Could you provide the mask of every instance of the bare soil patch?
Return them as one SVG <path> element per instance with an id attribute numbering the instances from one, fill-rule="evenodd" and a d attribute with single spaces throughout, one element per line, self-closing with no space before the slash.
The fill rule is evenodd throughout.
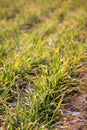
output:
<path id="1" fill-rule="evenodd" d="M 69 99 L 67 104 L 65 106 L 63 112 L 64 118 L 62 122 L 62 126 L 60 126 L 60 130 L 87 130 L 87 69 L 85 70 L 80 74 L 79 78 L 80 78 L 82 83 L 81 84 L 79 87 L 81 89 L 81 93 L 80 94 L 76 94 L 70 97 L 70 99 Z"/>

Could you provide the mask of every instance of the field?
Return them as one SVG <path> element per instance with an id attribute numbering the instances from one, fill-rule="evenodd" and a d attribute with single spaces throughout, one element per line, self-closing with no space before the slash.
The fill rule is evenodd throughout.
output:
<path id="1" fill-rule="evenodd" d="M 80 114 L 80 108 L 78 113 L 75 109 L 74 114 L 71 115 L 70 116 L 65 107 L 69 102 L 73 101 L 73 97 L 80 97 L 84 94 L 87 100 L 87 64 L 87 0 L 13 0 L 0 0 L 0 130 L 63 130 L 71 130 L 70 128 L 72 125 L 68 126 L 64 124 L 64 121 L 69 122 L 73 115 L 75 114 L 75 122 L 77 119 L 76 115 Z M 78 124 L 72 130 L 80 130 L 86 130 L 87 127 L 82 129 L 81 122 Z M 83 115 L 83 122 L 85 127 L 87 124 L 87 115 L 86 118 Z M 81 105 L 78 100 L 77 104 Z M 86 99 L 85 104 L 87 105 L 87 101 Z M 86 115 L 87 113 L 87 106 L 86 107 Z M 68 114 L 69 117 L 65 116 Z M 70 106 L 67 107 L 70 108 Z"/>

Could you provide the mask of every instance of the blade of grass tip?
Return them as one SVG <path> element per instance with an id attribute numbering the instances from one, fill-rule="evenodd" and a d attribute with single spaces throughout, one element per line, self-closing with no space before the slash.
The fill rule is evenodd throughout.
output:
<path id="1" fill-rule="evenodd" d="M 60 107 L 62 103 L 64 95 L 65 95 L 65 91 L 62 95 L 60 100 L 52 116 L 51 121 L 52 123 L 52 121 Z"/>
<path id="2" fill-rule="evenodd" d="M 7 106 L 5 100 L 4 100 L 0 98 L 0 104 L 1 102 L 3 106 L 7 108 Z"/>

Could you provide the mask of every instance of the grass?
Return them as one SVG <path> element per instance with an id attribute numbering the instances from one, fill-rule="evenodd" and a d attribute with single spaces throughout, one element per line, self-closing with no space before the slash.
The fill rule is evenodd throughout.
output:
<path id="1" fill-rule="evenodd" d="M 5 118 L 8 125 L 8 130 L 16 130 L 14 129 L 23 130 L 33 130 L 55 129 L 59 127 L 60 123 L 60 119 L 63 118 L 62 111 L 63 104 L 65 104 L 66 98 L 67 96 L 79 91 L 78 87 L 77 87 L 80 83 L 78 77 L 84 67 L 87 66 L 87 36 L 86 38 L 87 32 L 87 1 L 77 0 L 69 0 L 65 1 L 57 0 L 43 0 L 45 1 L 39 0 L 34 0 L 30 1 L 26 0 L 13 1 L 9 0 L 5 0 L 0 3 L 0 110 L 2 115 L 5 115 Z"/>

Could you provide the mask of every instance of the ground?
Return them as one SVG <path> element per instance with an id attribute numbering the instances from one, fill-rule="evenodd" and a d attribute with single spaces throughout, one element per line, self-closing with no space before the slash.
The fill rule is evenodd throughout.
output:
<path id="1" fill-rule="evenodd" d="M 81 83 L 83 84 L 79 86 L 79 89 L 81 89 L 81 93 L 79 94 L 74 94 L 73 96 L 69 97 L 68 102 L 65 106 L 64 111 L 63 109 L 64 119 L 61 129 L 62 127 L 64 130 L 68 128 L 70 130 L 86 130 L 87 128 L 87 70 L 84 70 L 80 75 L 79 79 L 80 77 L 83 83 Z"/>

